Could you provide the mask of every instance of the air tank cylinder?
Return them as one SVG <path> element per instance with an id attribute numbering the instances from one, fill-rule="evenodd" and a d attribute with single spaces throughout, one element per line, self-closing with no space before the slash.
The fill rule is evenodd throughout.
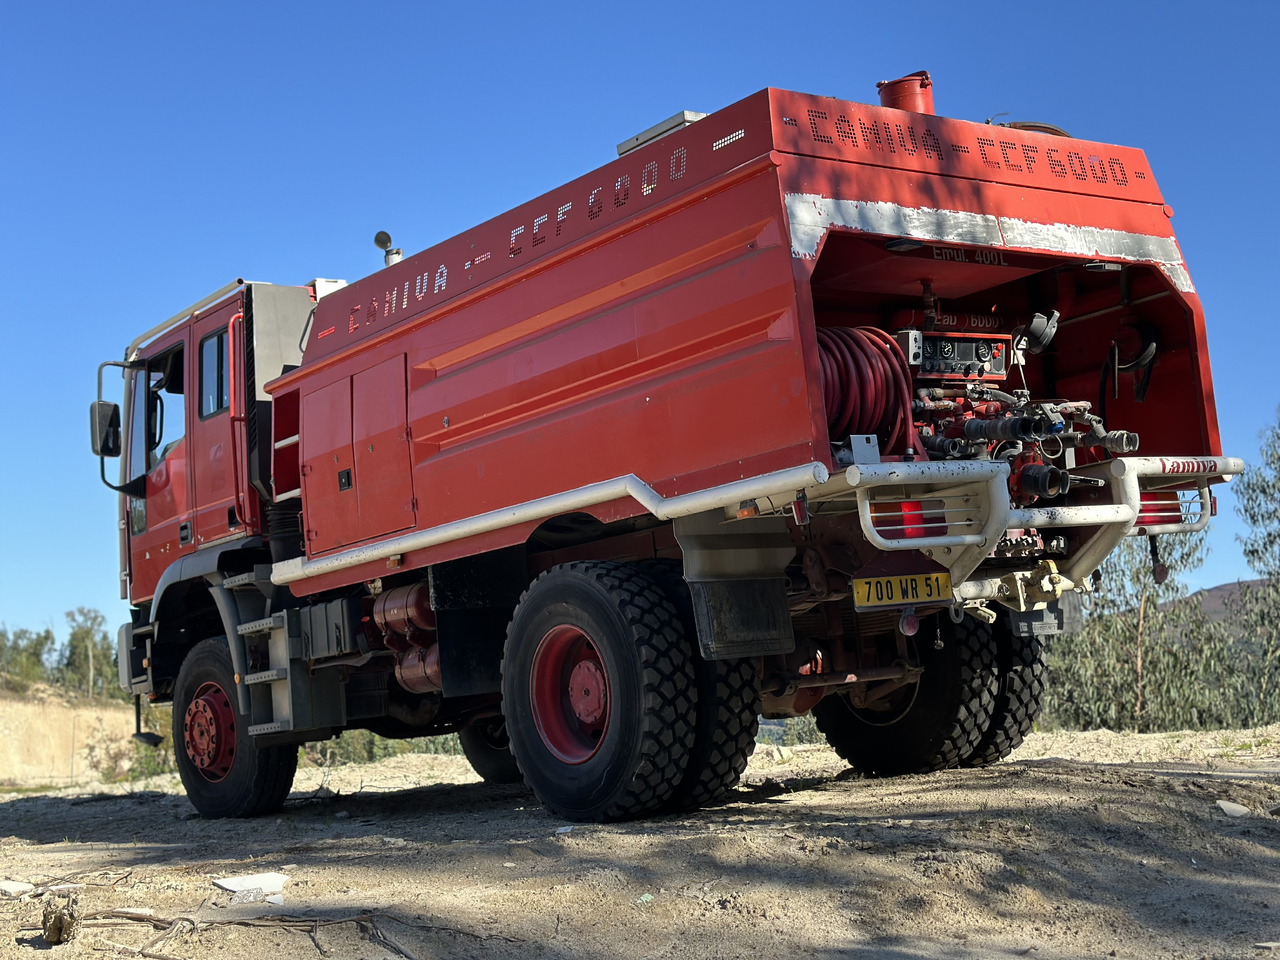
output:
<path id="1" fill-rule="evenodd" d="M 398 683 L 405 689 L 413 693 L 424 694 L 441 692 L 442 684 L 438 645 L 433 644 L 425 649 L 418 648 L 399 654 L 396 661 L 395 674 Z"/>
<path id="2" fill-rule="evenodd" d="M 395 649 L 405 645 L 396 643 L 396 637 L 415 647 L 424 647 L 434 643 L 436 620 L 430 602 L 429 586 L 426 581 L 385 591 L 377 597 L 373 607 L 373 618 L 376 625 L 387 637 L 387 645 Z"/>

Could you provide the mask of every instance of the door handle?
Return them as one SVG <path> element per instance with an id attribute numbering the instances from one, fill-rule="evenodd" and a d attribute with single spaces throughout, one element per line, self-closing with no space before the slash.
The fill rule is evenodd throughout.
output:
<path id="1" fill-rule="evenodd" d="M 180 545 L 189 544 L 192 540 L 192 525 L 190 521 L 180 523 L 179 530 L 179 539 Z"/>

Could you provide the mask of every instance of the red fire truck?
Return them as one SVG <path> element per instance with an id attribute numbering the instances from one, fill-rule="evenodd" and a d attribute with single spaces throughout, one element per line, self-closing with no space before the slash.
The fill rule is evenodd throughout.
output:
<path id="1" fill-rule="evenodd" d="M 360 727 L 391 738 L 457 731 L 473 767 L 489 781 L 525 781 L 547 807 L 570 819 L 605 820 L 713 803 L 733 788 L 753 748 L 759 718 L 812 714 L 832 746 L 856 768 L 879 776 L 993 763 L 1013 751 L 1036 718 L 1043 689 L 1042 638 L 1063 628 L 1063 596 L 1091 590 L 1100 564 L 1126 536 L 1158 537 L 1203 528 L 1212 513 L 1211 486 L 1243 468 L 1221 455 L 1202 311 L 1151 168 L 1141 150 L 1079 140 L 1044 124 L 979 124 L 935 116 L 927 73 L 882 84 L 880 106 L 767 89 L 709 116 L 684 112 L 620 145 L 618 160 L 425 251 L 405 258 L 380 234 L 387 267 L 359 281 L 282 286 L 237 280 L 132 340 L 120 362 L 125 402 L 92 404 L 93 448 L 100 457 L 121 457 L 120 495 L 121 588 L 134 613 L 118 633 L 120 682 L 139 699 L 172 703 L 174 750 L 190 800 L 204 816 L 248 816 L 278 809 L 290 790 L 299 745 Z"/>

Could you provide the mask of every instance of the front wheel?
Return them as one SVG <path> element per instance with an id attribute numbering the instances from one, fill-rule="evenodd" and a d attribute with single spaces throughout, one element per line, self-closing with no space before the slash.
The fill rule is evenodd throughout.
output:
<path id="1" fill-rule="evenodd" d="M 278 811 L 290 791 L 297 764 L 296 746 L 256 747 L 236 704 L 234 672 L 225 639 L 217 638 L 200 642 L 186 655 L 174 686 L 173 711 L 173 742 L 176 761 L 187 796 L 200 814 L 209 819 L 250 817 Z"/>
<path id="2" fill-rule="evenodd" d="M 526 782 L 548 809 L 573 821 L 607 821 L 640 816 L 660 809 L 670 798 L 687 765 L 692 741 L 696 691 L 687 643 L 676 609 L 649 576 L 615 562 L 577 562 L 555 567 L 539 576 L 524 594 L 509 626 L 503 665 L 503 708 L 512 749 Z"/>

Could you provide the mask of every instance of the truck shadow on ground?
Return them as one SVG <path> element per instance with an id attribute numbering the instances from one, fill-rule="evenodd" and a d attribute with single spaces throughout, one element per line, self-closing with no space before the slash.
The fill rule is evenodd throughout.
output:
<path id="1" fill-rule="evenodd" d="M 1121 945 L 1135 936 L 1168 946 L 1257 939 L 1280 920 L 1280 821 L 1265 814 L 1229 819 L 1214 804 L 1230 798 L 1260 812 L 1280 804 L 1280 778 L 1034 761 L 889 780 L 859 779 L 848 774 L 767 779 L 741 790 L 722 808 L 628 823 L 572 826 L 542 809 L 523 786 L 437 784 L 388 792 L 294 795 L 279 815 L 252 821 L 199 821 L 184 797 L 144 792 L 125 796 L 23 797 L 1 805 L 12 841 L 40 849 L 9 852 L 9 862 L 30 852 L 49 858 L 48 874 L 104 869 L 220 875 L 277 869 L 315 883 L 290 892 L 287 912 L 329 921 L 383 908 L 391 886 L 403 934 L 429 954 L 462 955 L 482 941 L 526 956 L 619 956 L 599 927 L 602 915 L 638 943 L 732 956 L 844 955 L 865 948 L 883 957 L 920 955 L 912 937 L 934 937 L 941 956 L 972 957 L 971 946 L 997 926 L 1013 927 L 1027 943 L 1054 942 L 1069 950 L 1110 937 Z"/>

